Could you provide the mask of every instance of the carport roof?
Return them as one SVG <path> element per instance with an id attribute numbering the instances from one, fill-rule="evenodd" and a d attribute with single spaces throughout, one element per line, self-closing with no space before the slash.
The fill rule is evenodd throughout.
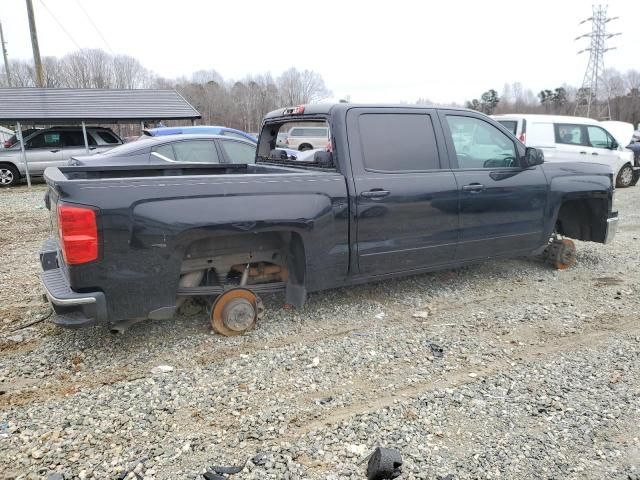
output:
<path id="1" fill-rule="evenodd" d="M 174 90 L 140 89 L 84 89 L 50 88 L 0 88 L 0 121 L 11 122 L 21 121 L 38 122 L 103 122 L 161 120 L 198 119 L 202 117 L 199 112 Z"/>

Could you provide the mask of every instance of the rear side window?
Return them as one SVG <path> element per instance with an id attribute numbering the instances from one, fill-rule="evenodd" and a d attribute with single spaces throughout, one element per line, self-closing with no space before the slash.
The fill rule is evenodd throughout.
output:
<path id="1" fill-rule="evenodd" d="M 161 155 L 166 158 L 171 160 L 175 160 L 175 156 L 173 150 L 173 148 L 171 144 L 165 144 L 167 145 L 163 145 L 156 147 L 152 148 L 152 152 L 159 153 L 157 154 Z"/>
<path id="2" fill-rule="evenodd" d="M 556 143 L 572 145 L 587 145 L 586 138 L 586 130 L 584 125 L 568 124 L 554 124 Z"/>
<path id="3" fill-rule="evenodd" d="M 229 162 L 236 164 L 251 164 L 255 163 L 256 147 L 242 142 L 227 140 L 221 140 L 220 144 Z"/>
<path id="4" fill-rule="evenodd" d="M 359 116 L 359 128 L 365 168 L 369 170 L 385 172 L 416 171 L 439 169 L 440 165 L 435 134 L 431 118 L 428 114 L 364 114 Z"/>
<path id="5" fill-rule="evenodd" d="M 509 120 L 498 120 L 498 124 L 499 123 L 509 130 L 509 131 L 515 135 L 517 134 L 517 121 Z"/>
<path id="6" fill-rule="evenodd" d="M 174 143 L 173 147 L 175 154 L 175 159 L 178 161 L 188 163 L 220 163 L 215 145 L 212 140 L 194 140 L 192 141 L 183 141 Z"/>
<path id="7" fill-rule="evenodd" d="M 105 143 L 110 144 L 116 144 L 120 143 L 118 140 L 114 135 L 109 132 L 103 131 L 97 131 L 95 132 Z"/>
<path id="8" fill-rule="evenodd" d="M 311 137 L 319 137 L 323 138 L 328 137 L 328 129 L 324 128 L 315 128 L 295 128 L 290 131 L 290 136 Z"/>
<path id="9" fill-rule="evenodd" d="M 85 145 L 83 131 L 66 131 L 62 133 L 63 143 L 65 147 L 84 147 Z M 87 132 L 87 141 L 88 145 L 96 146 L 95 139 Z"/>

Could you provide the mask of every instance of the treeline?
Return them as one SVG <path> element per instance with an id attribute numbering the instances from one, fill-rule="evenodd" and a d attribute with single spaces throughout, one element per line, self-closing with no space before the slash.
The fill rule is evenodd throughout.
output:
<path id="1" fill-rule="evenodd" d="M 55 88 L 175 88 L 202 114 L 202 124 L 224 125 L 252 132 L 257 131 L 264 114 L 279 107 L 317 102 L 331 95 L 321 75 L 313 71 L 291 68 L 275 78 L 269 73 L 250 75 L 238 80 L 226 79 L 215 70 L 204 70 L 176 79 L 163 78 L 146 69 L 137 59 L 127 55 L 112 55 L 100 49 L 84 49 L 59 57 L 43 57 L 44 86 Z M 464 106 L 489 114 L 514 113 L 537 113 L 574 115 L 579 89 L 566 84 L 535 93 L 518 82 L 505 84 L 500 94 L 496 89 L 489 89 L 479 97 L 466 102 Z M 605 83 L 610 96 L 611 119 L 638 124 L 640 120 L 640 71 L 630 70 L 624 73 L 611 69 L 605 72 Z M 10 64 L 11 85 L 17 87 L 36 87 L 35 70 L 32 61 L 12 60 Z M 0 78 L 0 86 L 9 86 L 7 79 L 4 74 Z M 417 104 L 435 104 L 426 99 L 418 99 Z"/>
<path id="2" fill-rule="evenodd" d="M 487 90 L 478 98 L 467 101 L 464 106 L 489 114 L 524 113 L 554 114 L 561 115 L 574 115 L 576 108 L 576 99 L 580 97 L 580 89 L 566 84 L 554 88 L 541 90 L 536 94 L 530 89 L 524 88 L 520 82 L 504 85 L 501 95 L 494 89 Z M 609 92 L 609 103 L 611 114 L 611 119 L 631 123 L 637 126 L 640 122 L 640 71 L 632 70 L 623 73 L 613 69 L 609 69 L 604 73 L 605 89 Z"/>
<path id="3" fill-rule="evenodd" d="M 271 110 L 284 106 L 317 102 L 331 95 L 320 74 L 308 70 L 300 71 L 292 67 L 274 79 L 270 73 L 248 76 L 239 80 L 224 79 L 216 70 L 197 71 L 188 78 L 169 79 L 161 77 L 148 70 L 136 59 L 127 55 L 112 55 L 100 49 L 84 49 L 59 57 L 43 57 L 44 87 L 53 88 L 113 88 L 122 89 L 149 88 L 173 88 L 186 98 L 202 115 L 201 124 L 229 126 L 251 132 L 257 131 L 264 115 Z M 36 87 L 36 76 L 33 61 L 11 60 L 10 65 L 10 84 L 14 87 Z M 6 76 L 1 75 L 0 86 L 9 86 Z"/>

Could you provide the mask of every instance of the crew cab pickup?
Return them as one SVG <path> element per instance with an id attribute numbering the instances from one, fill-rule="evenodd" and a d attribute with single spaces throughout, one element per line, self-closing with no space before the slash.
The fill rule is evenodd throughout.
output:
<path id="1" fill-rule="evenodd" d="M 284 290 L 286 303 L 301 307 L 309 292 L 463 265 L 496 258 L 539 254 L 546 250 L 560 267 L 570 264 L 572 251 L 558 237 L 608 243 L 615 233 L 618 217 L 612 208 L 614 189 L 611 168 L 593 163 L 543 163 L 543 153 L 520 143 L 506 128 L 481 113 L 460 109 L 340 104 L 300 106 L 271 112 L 264 118 L 254 164 L 119 166 L 88 166 L 48 168 L 45 173 L 48 188 L 45 200 L 51 214 L 52 237 L 44 243 L 40 254 L 43 284 L 57 314 L 52 321 L 70 327 L 144 319 L 170 319 L 186 297 L 195 296 L 215 301 L 210 318 L 216 330 L 226 334 L 242 333 L 254 325 L 261 312 L 258 294 Z M 330 132 L 330 145 L 302 162 L 278 151 L 276 143 L 281 126 L 325 122 Z"/>

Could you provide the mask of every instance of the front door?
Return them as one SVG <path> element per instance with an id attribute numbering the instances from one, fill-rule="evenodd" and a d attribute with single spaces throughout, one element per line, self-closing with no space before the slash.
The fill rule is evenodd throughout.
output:
<path id="1" fill-rule="evenodd" d="M 544 216 L 547 198 L 547 185 L 546 178 L 540 166 L 523 168 L 521 164 L 524 154 L 524 146 L 513 137 L 508 135 L 486 118 L 469 112 L 443 111 L 441 117 L 459 190 L 460 200 L 460 240 L 455 258 L 461 261 L 486 258 L 499 255 L 531 252 L 543 244 Z"/>
<path id="2" fill-rule="evenodd" d="M 435 111 L 430 109 L 353 108 L 347 114 L 347 129 L 355 192 L 356 244 L 360 274 L 371 275 L 417 270 L 450 262 L 453 258 L 458 238 L 458 206 L 456 181 L 449 167 L 441 128 Z"/>
<path id="3" fill-rule="evenodd" d="M 62 158 L 62 137 L 59 131 L 46 130 L 34 136 L 25 143 L 25 153 L 27 158 L 30 174 L 37 175 L 41 175 L 48 166 L 59 166 Z"/>

